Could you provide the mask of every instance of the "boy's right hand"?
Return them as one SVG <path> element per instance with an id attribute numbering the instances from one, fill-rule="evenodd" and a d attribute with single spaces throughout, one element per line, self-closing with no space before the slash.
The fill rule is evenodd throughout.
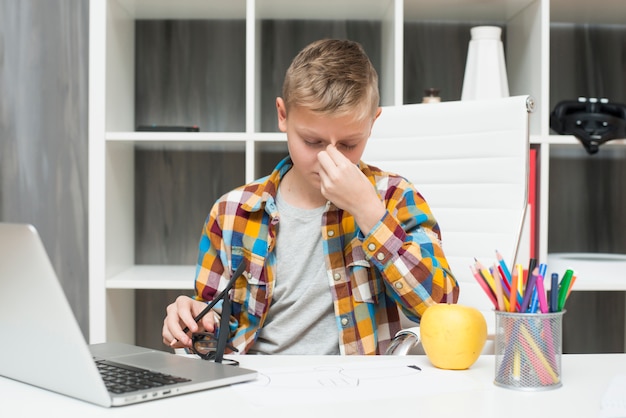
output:
<path id="1" fill-rule="evenodd" d="M 167 314 L 165 318 L 162 332 L 163 342 L 170 347 L 175 348 L 191 347 L 192 341 L 189 335 L 182 330 L 187 327 L 191 333 L 201 331 L 214 332 L 215 326 L 215 315 L 211 312 L 207 314 L 196 324 L 194 318 L 206 308 L 206 302 L 198 301 L 186 296 L 180 296 L 171 304 L 166 309 Z"/>

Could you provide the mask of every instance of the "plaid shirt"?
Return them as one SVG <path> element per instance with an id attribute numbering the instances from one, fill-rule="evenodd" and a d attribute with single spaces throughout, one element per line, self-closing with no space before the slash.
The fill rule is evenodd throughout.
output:
<path id="1" fill-rule="evenodd" d="M 411 320 L 418 321 L 425 309 L 435 303 L 446 302 L 455 303 L 458 298 L 458 285 L 451 273 L 441 247 L 439 227 L 424 199 L 406 179 L 360 162 L 359 167 L 377 190 L 388 211 L 367 235 L 363 236 L 352 215 L 328 202 L 321 223 L 325 262 L 340 338 L 339 345 L 341 354 L 383 354 L 395 334 L 400 329 L 398 306 Z M 271 306 L 275 277 L 276 256 L 274 250 L 279 219 L 275 199 L 280 179 L 292 166 L 291 160 L 285 157 L 270 175 L 227 193 L 216 202 L 206 220 L 200 242 L 195 286 L 197 299 L 207 301 L 226 285 L 232 273 L 242 261 L 246 264 L 244 273 L 236 282 L 230 295 L 233 305 L 230 342 L 243 354 L 251 348 Z"/>

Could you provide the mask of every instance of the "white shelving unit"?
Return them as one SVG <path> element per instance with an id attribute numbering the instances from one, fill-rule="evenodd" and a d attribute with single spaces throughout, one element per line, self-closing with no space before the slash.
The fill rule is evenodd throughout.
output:
<path id="1" fill-rule="evenodd" d="M 164 146 L 183 149 L 198 147 L 215 151 L 236 150 L 245 154 L 245 181 L 252 181 L 255 177 L 259 150 L 276 145 L 284 146 L 285 136 L 279 133 L 261 133 L 259 104 L 261 43 L 259 33 L 259 20 L 266 19 L 372 20 L 381 22 L 382 67 L 381 94 L 383 106 L 403 104 L 403 24 L 410 21 L 487 22 L 506 26 L 507 69 L 511 95 L 530 94 L 536 99 L 536 108 L 531 120 L 532 142 L 540 149 L 541 195 L 539 244 L 542 258 L 546 256 L 549 158 L 551 145 L 578 143 L 573 137 L 549 136 L 549 36 L 551 19 L 612 23 L 625 13 L 623 3 L 612 0 L 598 0 L 592 4 L 584 0 L 503 0 L 495 2 L 476 0 L 336 0 L 299 1 L 295 0 L 178 0 L 91 0 L 90 5 L 89 111 L 89 222 L 90 343 L 112 340 L 133 342 L 134 338 L 134 289 L 188 289 L 192 284 L 194 266 L 141 266 L 134 263 L 134 147 Z M 245 132 L 152 133 L 135 132 L 134 113 L 134 26 L 137 19 L 233 19 L 245 21 L 246 35 L 245 60 Z"/>

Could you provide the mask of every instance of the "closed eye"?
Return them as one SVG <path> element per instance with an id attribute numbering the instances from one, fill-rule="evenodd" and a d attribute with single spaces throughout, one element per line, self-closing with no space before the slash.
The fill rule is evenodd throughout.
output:
<path id="1" fill-rule="evenodd" d="M 303 140 L 303 141 L 308 147 L 317 148 L 326 146 L 320 141 L 317 141 Z"/>
<path id="2" fill-rule="evenodd" d="M 356 148 L 356 145 L 346 144 L 341 144 L 340 146 L 346 150 L 348 151 L 352 150 Z"/>

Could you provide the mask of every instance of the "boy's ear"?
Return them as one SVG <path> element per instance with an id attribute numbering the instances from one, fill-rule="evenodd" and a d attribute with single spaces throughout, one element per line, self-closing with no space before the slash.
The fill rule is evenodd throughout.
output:
<path id="1" fill-rule="evenodd" d="M 371 131 L 375 122 L 380 115 L 381 115 L 382 111 L 382 107 L 378 107 L 370 128 L 370 134 L 371 136 Z"/>
<path id="2" fill-rule="evenodd" d="M 374 121 L 381 115 L 382 111 L 382 107 L 378 107 L 377 112 L 376 110 L 376 114 L 374 118 Z"/>
<path id="3" fill-rule="evenodd" d="M 284 101 L 281 97 L 277 97 L 276 100 L 277 117 L 278 123 L 278 127 L 281 132 L 286 132 L 287 128 L 286 123 L 287 113 Z"/>

